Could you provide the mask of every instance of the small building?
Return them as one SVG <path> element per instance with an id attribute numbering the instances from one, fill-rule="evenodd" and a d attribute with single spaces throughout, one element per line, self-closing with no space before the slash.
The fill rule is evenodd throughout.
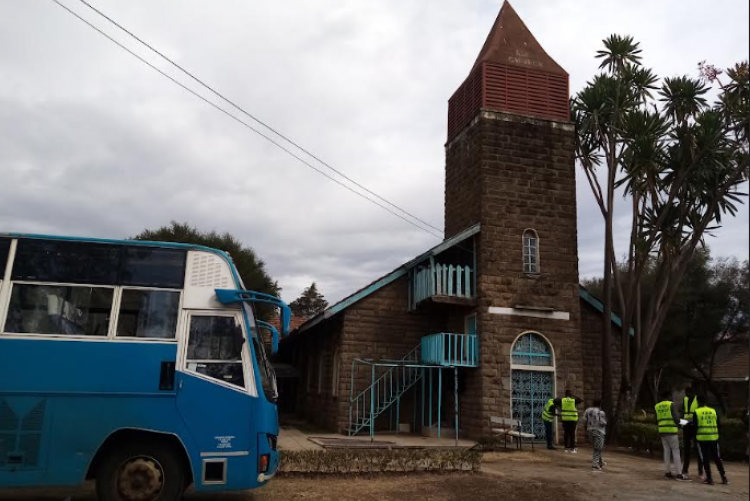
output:
<path id="1" fill-rule="evenodd" d="M 545 436 L 540 412 L 548 399 L 562 396 L 566 388 L 588 402 L 600 395 L 601 377 L 602 304 L 579 285 L 574 127 L 569 118 L 569 75 L 546 53 L 507 1 L 468 76 L 449 101 L 445 183 L 445 241 L 305 322 L 282 345 L 282 356 L 300 372 L 296 412 L 319 426 L 351 434 L 388 429 L 452 434 L 457 423 L 461 434 L 475 439 L 489 434 L 491 416 L 517 418 L 540 438 Z M 614 398 L 619 390 L 619 319 L 612 317 L 616 327 L 612 329 Z"/>
<path id="2" fill-rule="evenodd" d="M 717 350 L 714 360 L 712 379 L 712 386 L 718 392 L 727 412 L 737 415 L 742 415 L 747 413 L 749 409 L 748 396 L 750 385 L 749 369 L 750 365 L 750 353 L 746 338 L 740 342 L 724 344 Z"/>

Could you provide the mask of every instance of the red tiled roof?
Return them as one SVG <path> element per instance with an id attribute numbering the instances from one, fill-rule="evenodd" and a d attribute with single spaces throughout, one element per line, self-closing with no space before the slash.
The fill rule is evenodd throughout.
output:
<path id="1" fill-rule="evenodd" d="M 296 316 L 292 316 L 291 321 L 291 326 L 290 331 L 293 331 L 306 322 L 310 318 Z M 281 324 L 280 319 L 278 315 L 276 315 L 267 322 L 272 325 L 281 333 Z"/>

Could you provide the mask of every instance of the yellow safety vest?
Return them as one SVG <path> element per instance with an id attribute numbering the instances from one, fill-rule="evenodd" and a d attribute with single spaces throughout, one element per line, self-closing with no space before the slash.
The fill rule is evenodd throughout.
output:
<path id="1" fill-rule="evenodd" d="M 550 422 L 554 421 L 554 399 L 549 399 L 545 405 L 544 409 L 542 413 L 542 417 L 543 421 Z"/>
<path id="2" fill-rule="evenodd" d="M 694 410 L 697 417 L 698 425 L 696 432 L 696 437 L 697 441 L 702 442 L 719 441 L 718 420 L 716 411 L 709 407 L 701 407 Z"/>
<path id="3" fill-rule="evenodd" d="M 689 397 L 685 396 L 684 399 L 684 407 L 683 409 L 684 419 L 692 423 L 695 411 L 698 407 L 697 400 L 696 396 L 692 398 L 692 402 L 693 403 L 689 402 Z"/>
<path id="4" fill-rule="evenodd" d="M 679 430 L 676 424 L 675 424 L 671 409 L 672 403 L 671 401 L 662 401 L 655 406 L 656 415 L 658 424 L 658 430 L 659 434 L 677 434 Z"/>
<path id="5" fill-rule="evenodd" d="M 563 398 L 561 403 L 562 411 L 561 413 L 563 421 L 578 421 L 578 412 L 576 407 L 575 398 Z"/>

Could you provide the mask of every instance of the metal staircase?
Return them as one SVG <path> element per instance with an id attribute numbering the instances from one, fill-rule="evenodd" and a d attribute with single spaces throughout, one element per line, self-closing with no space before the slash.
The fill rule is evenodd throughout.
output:
<path id="1" fill-rule="evenodd" d="M 370 366 L 372 375 L 373 383 L 355 397 L 353 393 L 354 389 L 354 376 L 352 382 L 349 409 L 349 423 L 348 432 L 349 436 L 355 435 L 364 429 L 369 427 L 371 435 L 374 429 L 373 422 L 379 416 L 394 405 L 399 406 L 401 397 L 418 382 L 422 379 L 423 370 L 419 366 L 421 345 L 416 347 L 400 360 L 394 361 L 360 361 Z M 375 380 L 375 372 L 377 367 L 391 367 L 382 376 Z M 353 376 L 355 368 L 354 364 L 352 368 Z"/>

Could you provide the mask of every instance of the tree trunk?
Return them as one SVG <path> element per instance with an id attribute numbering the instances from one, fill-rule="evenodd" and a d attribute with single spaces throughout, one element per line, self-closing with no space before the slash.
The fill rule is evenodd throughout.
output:
<path id="1" fill-rule="evenodd" d="M 613 392 L 612 371 L 611 336 L 612 298 L 612 289 L 611 285 L 612 273 L 611 247 L 612 243 L 612 224 L 611 211 L 610 209 L 606 222 L 606 229 L 604 261 L 603 298 L 604 307 L 601 352 L 602 364 L 601 396 L 603 409 L 608 416 L 613 416 L 612 396 Z"/>

